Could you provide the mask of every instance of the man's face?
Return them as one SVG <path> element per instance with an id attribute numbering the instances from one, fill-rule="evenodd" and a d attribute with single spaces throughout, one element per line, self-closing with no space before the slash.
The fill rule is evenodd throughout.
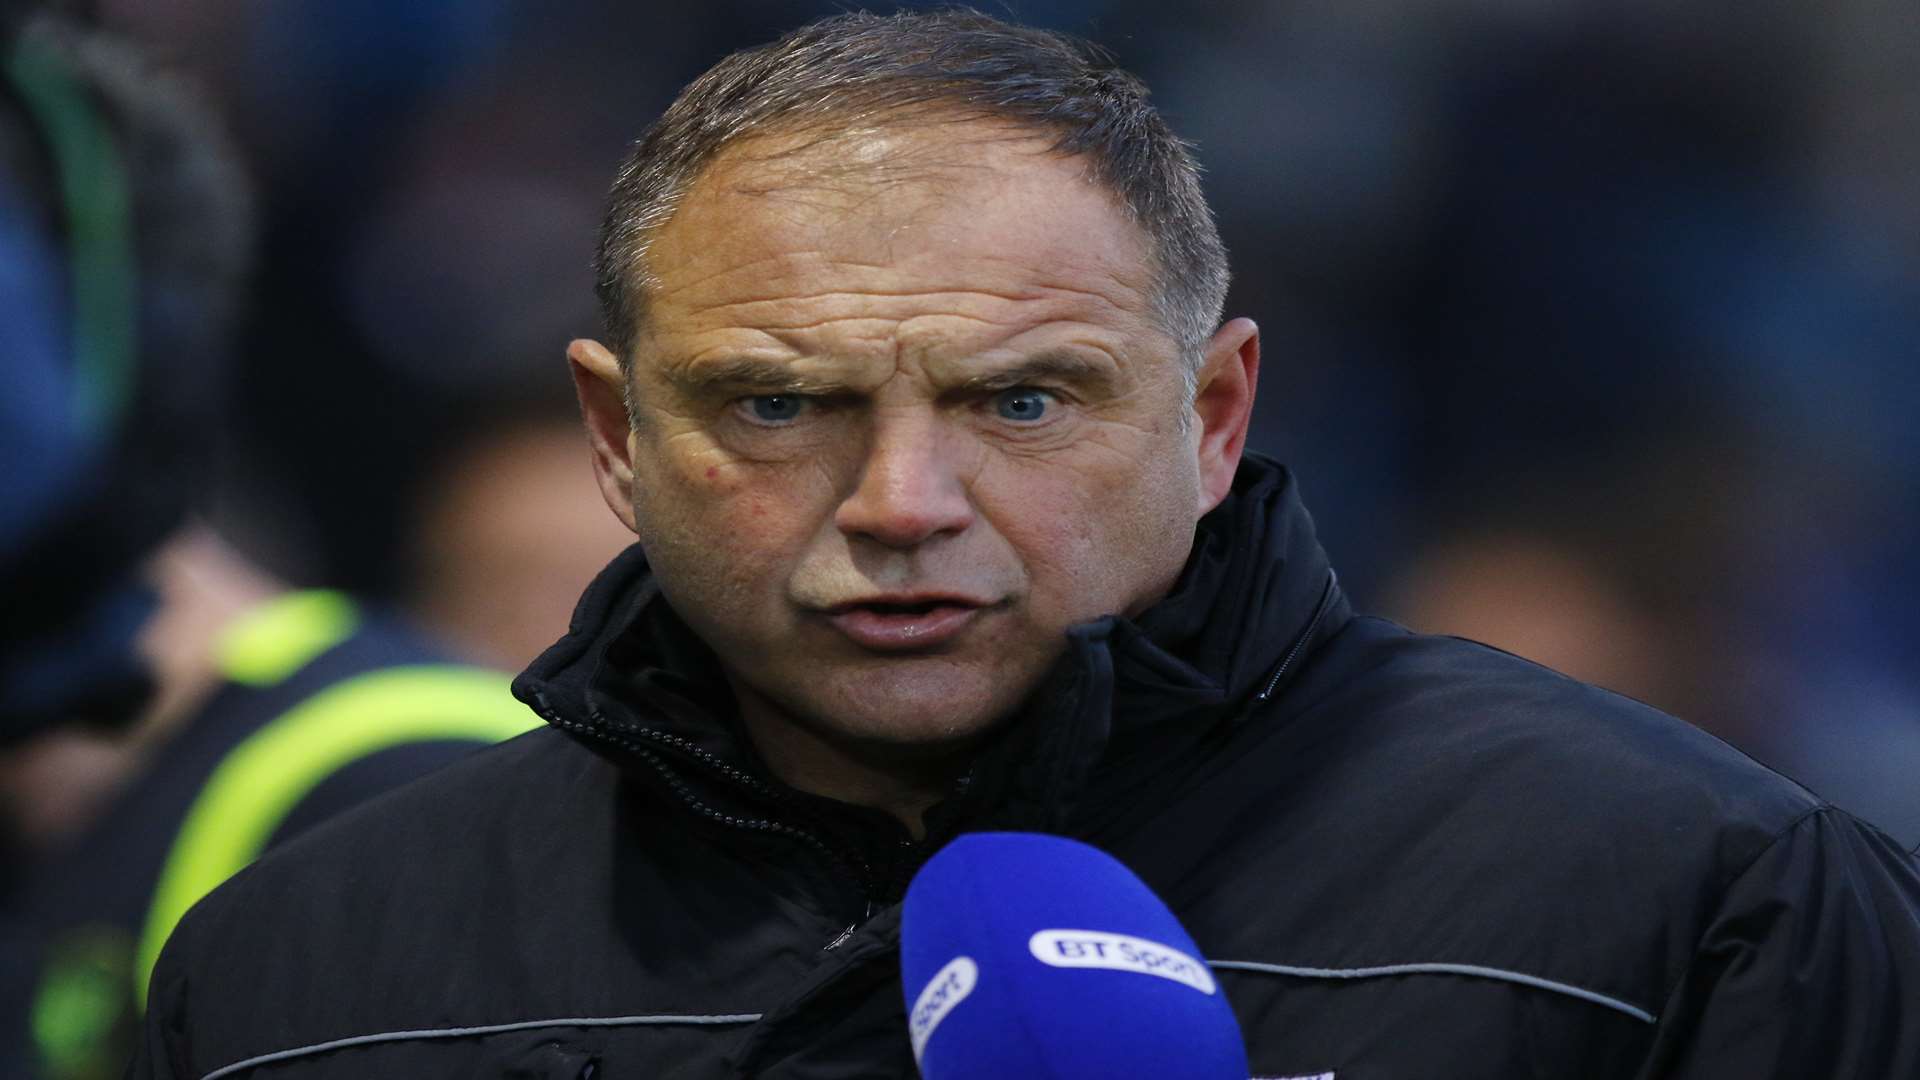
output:
<path id="1" fill-rule="evenodd" d="M 1044 142 L 971 123 L 833 139 L 769 161 L 767 143 L 728 150 L 694 185 L 648 254 L 655 281 L 630 376 L 637 417 L 625 445 L 632 477 L 613 482 L 671 605 L 716 652 L 750 711 L 755 698 L 829 741 L 939 745 L 977 735 L 1014 710 L 1062 650 L 1067 627 L 1109 613 L 1136 613 L 1162 596 L 1184 566 L 1197 517 L 1225 491 L 1203 468 L 1203 423 L 1189 426 L 1177 347 L 1150 317 L 1151 266 L 1145 238 L 1077 162 L 1044 152 Z M 589 343 L 576 343 L 575 361 L 597 354 L 601 380 L 610 358 Z"/>

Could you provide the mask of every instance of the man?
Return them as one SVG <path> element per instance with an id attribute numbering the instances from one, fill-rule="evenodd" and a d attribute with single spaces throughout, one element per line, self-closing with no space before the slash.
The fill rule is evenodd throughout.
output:
<path id="1" fill-rule="evenodd" d="M 346 807 L 532 725 L 497 673 L 447 663 L 443 651 L 333 592 L 293 590 L 256 567 L 195 519 L 226 360 L 227 330 L 242 289 L 247 241 L 245 188 L 224 141 L 191 96 L 122 47 L 44 18 L 0 45 L 0 352 L 6 390 L 0 397 L 0 591 L 7 603 L 0 650 L 0 1076 L 81 1079 L 121 1074 L 138 1032 L 137 1000 L 160 945 L 182 911 L 261 850 Z"/>
<path id="2" fill-rule="evenodd" d="M 900 891 L 929 853 L 963 830 L 1031 829 L 1084 838 L 1112 852 L 1162 894 L 1215 964 L 1259 1076 L 1899 1077 L 1919 1066 L 1920 873 L 1887 838 L 1681 722 L 1494 651 L 1351 615 L 1285 470 L 1241 453 L 1259 360 L 1254 324 L 1219 320 L 1226 266 L 1189 158 L 1130 79 L 1080 43 L 964 13 L 838 16 L 722 62 L 691 85 L 639 142 L 615 184 L 599 262 L 610 340 L 569 349 L 606 501 L 641 540 L 586 592 L 569 633 L 515 684 L 550 725 L 316 831 L 238 877 L 184 920 L 156 974 L 140 1077 L 912 1075 L 897 957 Z"/>

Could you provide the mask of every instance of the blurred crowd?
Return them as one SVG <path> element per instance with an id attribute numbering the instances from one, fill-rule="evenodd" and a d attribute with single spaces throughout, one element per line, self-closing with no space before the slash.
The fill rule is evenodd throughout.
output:
<path id="1" fill-rule="evenodd" d="M 997 13 L 1095 38 L 1146 79 L 1176 128 L 1196 143 L 1237 272 L 1229 311 L 1257 318 L 1267 341 L 1255 448 L 1293 464 L 1356 603 L 1422 628 L 1477 637 L 1699 722 L 1913 844 L 1920 836 L 1920 112 L 1920 22 L 1909 5 L 1865 0 L 1275 0 L 1185 6 L 1135 0 L 985 5 Z M 474 659 L 513 669 L 563 631 L 571 600 L 624 537 L 594 493 L 561 359 L 567 338 L 595 332 L 589 262 L 606 184 L 623 149 L 681 85 L 721 55 L 845 4 L 735 0 L 691 4 L 478 0 L 99 0 L 86 13 L 195 76 L 225 115 L 255 188 L 261 233 L 230 390 L 212 515 L 225 536 L 285 579 L 334 583 L 405 606 Z"/>

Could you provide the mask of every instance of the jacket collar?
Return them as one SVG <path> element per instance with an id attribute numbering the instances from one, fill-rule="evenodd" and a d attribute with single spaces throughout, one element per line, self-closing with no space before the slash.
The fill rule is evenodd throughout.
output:
<path id="1" fill-rule="evenodd" d="M 1068 649 L 1027 704 L 982 753 L 962 794 L 933 813 L 933 833 L 997 827 L 1083 832 L 1179 770 L 1177 765 L 1277 693 L 1317 642 L 1331 635 L 1349 615 L 1291 475 L 1283 466 L 1249 453 L 1226 500 L 1200 522 L 1189 562 L 1169 596 L 1134 621 L 1111 616 L 1071 628 Z M 653 767 L 634 772 L 665 783 L 675 796 L 710 818 L 751 821 L 762 834 L 819 801 L 786 789 L 770 776 L 740 729 L 716 660 L 662 599 L 637 545 L 616 558 L 585 592 L 566 637 L 542 654 L 514 683 L 514 692 L 551 722 L 628 766 L 640 759 Z"/>
<path id="2" fill-rule="evenodd" d="M 1186 770 L 1249 716 L 1257 705 L 1278 695 L 1312 649 L 1351 617 L 1289 470 L 1252 453 L 1244 460 L 1228 498 L 1200 522 L 1187 566 L 1167 597 L 1135 620 L 1108 617 L 1071 629 L 1069 651 L 974 771 L 988 789 L 981 794 L 986 828 L 1024 828 L 1084 836 L 1132 808 L 1160 806 Z"/>

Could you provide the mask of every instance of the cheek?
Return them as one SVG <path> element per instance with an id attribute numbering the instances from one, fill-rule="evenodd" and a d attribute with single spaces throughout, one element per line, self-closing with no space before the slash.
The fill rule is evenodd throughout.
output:
<path id="1" fill-rule="evenodd" d="M 714 594 L 759 593 L 782 578 L 785 553 L 799 551 L 811 531 L 805 495 L 812 489 L 806 477 L 788 475 L 788 471 L 718 460 L 718 456 L 696 453 L 673 454 L 674 449 L 698 450 L 690 445 L 669 446 L 649 463 L 635 498 L 640 539 L 657 569 L 687 590 L 696 589 L 712 603 L 722 599 Z"/>
<path id="2" fill-rule="evenodd" d="M 764 471 L 735 461 L 701 432 L 684 433 L 642 450 L 650 455 L 642 462 L 636 460 L 636 474 L 644 480 L 641 487 L 649 503 L 680 519 L 724 518 L 745 513 L 748 506 L 765 508 L 767 482 Z"/>
<path id="3" fill-rule="evenodd" d="M 1178 571 L 1190 542 L 1192 516 L 1179 514 L 1162 477 L 1141 470 L 1138 464 L 1102 459 L 1079 468 L 1063 468 L 1057 463 L 1007 463 L 991 473 L 993 491 L 1010 493 L 995 502 L 994 525 L 1021 555 L 1031 581 L 1031 602 L 1036 619 L 1048 625 L 1069 623 L 1128 609 Z"/>

